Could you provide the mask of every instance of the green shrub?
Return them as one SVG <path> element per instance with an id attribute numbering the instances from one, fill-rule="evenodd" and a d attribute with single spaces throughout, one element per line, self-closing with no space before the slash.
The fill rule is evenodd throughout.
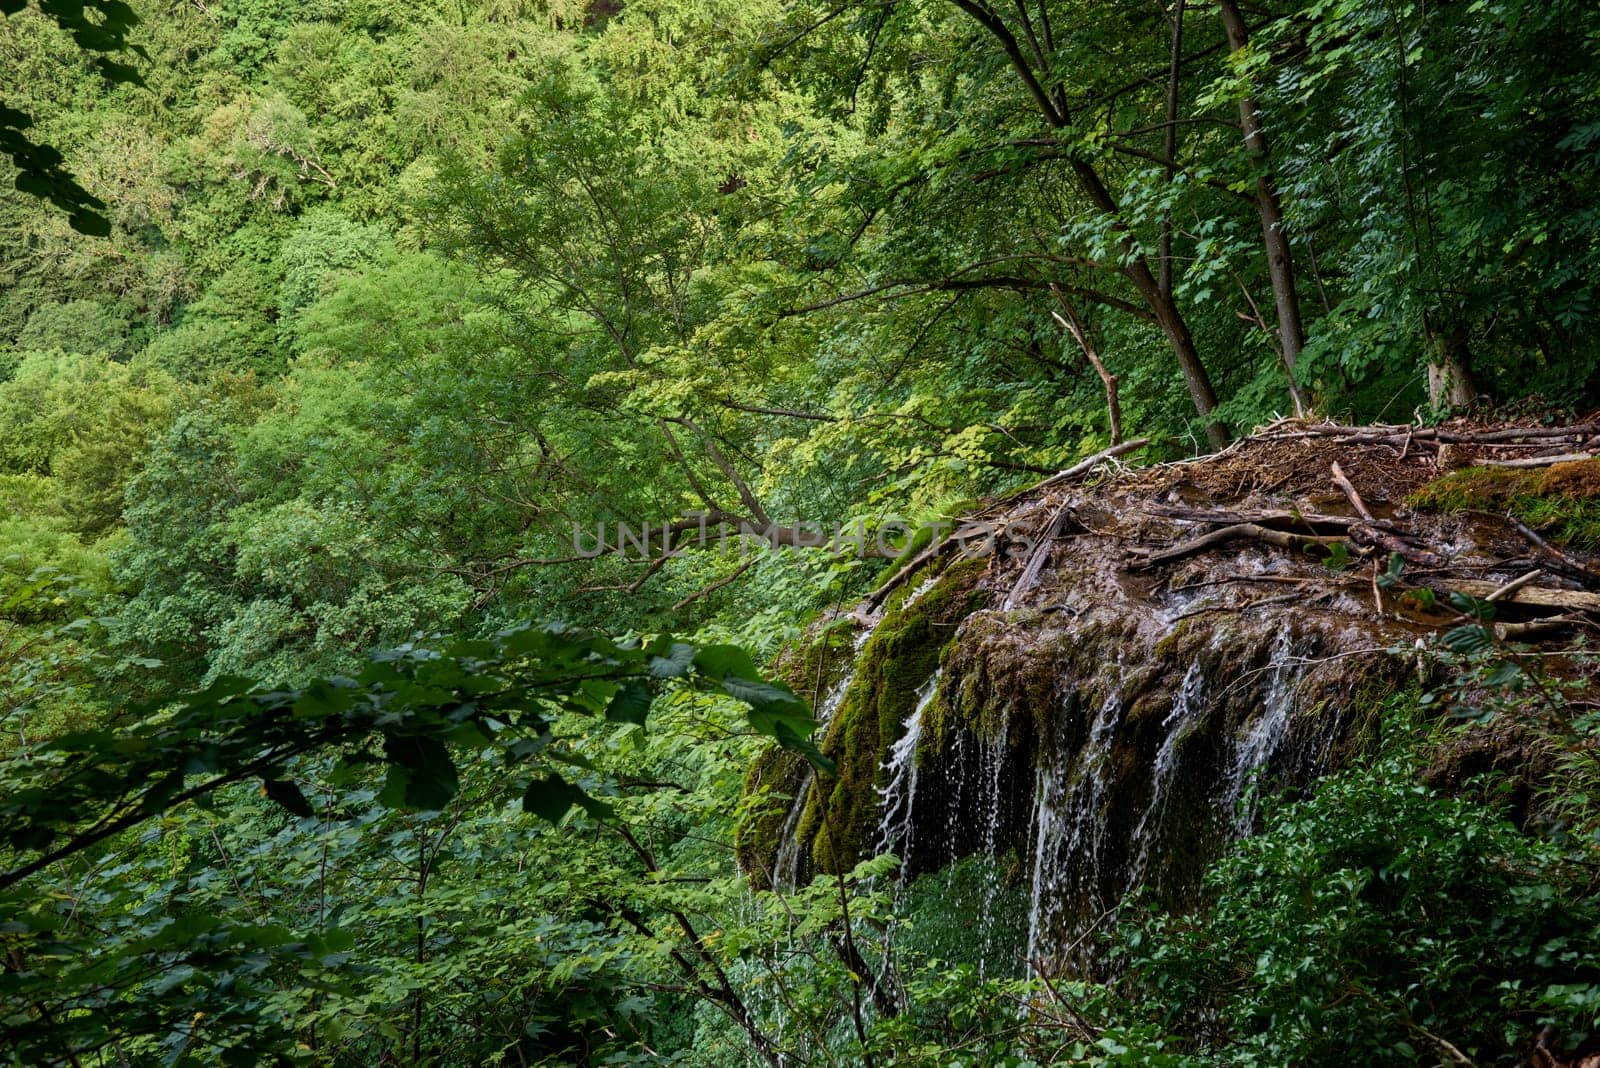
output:
<path id="1" fill-rule="evenodd" d="M 1129 991 L 1164 1022 L 1228 1064 L 1514 1064 L 1549 1027 L 1555 1043 L 1575 1047 L 1591 1038 L 1600 1004 L 1600 903 L 1594 895 L 1592 868 L 1517 830 L 1496 814 L 1466 800 L 1443 797 L 1416 784 L 1410 761 L 1391 757 L 1326 781 L 1311 800 L 1277 810 L 1265 834 L 1242 843 L 1207 875 L 1216 905 L 1194 920 L 1159 918 L 1121 930 Z"/>

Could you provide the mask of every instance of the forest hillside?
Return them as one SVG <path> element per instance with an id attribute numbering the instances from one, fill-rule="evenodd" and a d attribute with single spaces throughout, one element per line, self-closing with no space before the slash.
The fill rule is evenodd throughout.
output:
<path id="1" fill-rule="evenodd" d="M 1600 715 L 1593 644 L 1600 613 L 1600 10 L 1589 0 L 1015 0 L 472 0 L 407 6 L 382 0 L 0 0 L 0 1054 L 9 1065 L 1160 1065 L 1600 1065 Z"/>

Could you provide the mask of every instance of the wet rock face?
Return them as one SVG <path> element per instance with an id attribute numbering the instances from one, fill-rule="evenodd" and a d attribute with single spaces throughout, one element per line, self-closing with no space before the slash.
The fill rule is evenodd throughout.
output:
<path id="1" fill-rule="evenodd" d="M 1439 470 L 1433 459 L 1404 454 L 1336 454 L 1371 515 L 1359 519 L 1327 482 L 1327 445 L 1296 440 L 1291 446 L 1251 444 L 1208 461 L 1130 472 L 1094 486 L 1057 486 L 1028 500 L 998 503 L 987 515 L 1004 533 L 984 550 L 940 553 L 873 612 L 869 601 L 848 626 L 833 620 L 821 633 L 836 653 L 849 643 L 848 668 L 829 676 L 811 651 L 792 659 L 827 682 L 822 747 L 840 766 L 837 779 L 821 782 L 791 754 L 775 753 L 751 771 L 751 793 L 768 798 L 740 830 L 740 860 L 759 884 L 787 884 L 847 868 L 866 856 L 894 851 L 909 879 L 979 853 L 1030 899 L 1027 956 L 1087 975 L 1098 970 L 1090 935 L 1137 889 L 1179 909 L 1196 901 L 1203 872 L 1228 843 L 1256 828 L 1259 792 L 1303 791 L 1374 744 L 1382 702 L 1414 683 L 1414 642 L 1439 627 L 1434 598 L 1379 581 L 1395 554 L 1419 561 L 1417 587 L 1443 573 L 1493 586 L 1526 570 L 1515 531 L 1467 516 L 1414 514 L 1404 500 Z M 1225 523 L 1251 528 L 1218 548 L 1190 553 L 1184 548 Z"/>
<path id="2" fill-rule="evenodd" d="M 746 868 L 760 883 L 790 884 L 885 851 L 902 857 L 902 878 L 914 878 L 976 853 L 994 856 L 1030 894 L 1029 956 L 1092 971 L 1086 934 L 1130 892 L 1146 886 L 1175 907 L 1193 901 L 1202 872 L 1230 839 L 1252 830 L 1257 786 L 1300 788 L 1345 763 L 1370 740 L 1377 699 L 1400 684 L 1408 666 L 1385 652 L 1401 635 L 1329 606 L 1278 601 L 1270 612 L 1210 611 L 1193 597 L 1126 588 L 1116 574 L 1072 578 L 1054 570 L 1029 604 L 1009 611 L 992 606 L 1001 597 L 990 560 L 919 585 L 854 635 L 853 670 L 838 678 L 818 711 L 827 722 L 822 747 L 841 765 L 838 780 L 822 782 L 786 753 L 758 766 L 778 802 L 741 832 Z M 1042 610 L 1039 601 L 1077 601 L 1074 610 Z"/>
<path id="3" fill-rule="evenodd" d="M 908 874 L 932 871 L 974 850 L 1011 856 L 1031 895 L 1029 956 L 1079 971 L 1093 971 L 1091 932 L 1130 892 L 1146 887 L 1166 904 L 1180 908 L 1194 901 L 1202 873 L 1229 840 L 1253 831 L 1258 790 L 1299 789 L 1344 763 L 1371 741 L 1377 697 L 1401 684 L 1402 665 L 1372 644 L 1373 635 L 1342 620 L 1309 613 L 1226 618 L 1209 625 L 1133 619 L 1126 608 L 1093 610 L 1073 619 L 1039 626 L 986 613 L 970 619 L 948 653 L 923 746 L 910 827 L 900 844 Z"/>

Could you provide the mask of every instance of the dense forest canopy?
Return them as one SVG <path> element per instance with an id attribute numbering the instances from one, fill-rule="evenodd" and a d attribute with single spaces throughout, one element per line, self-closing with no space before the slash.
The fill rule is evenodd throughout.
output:
<path id="1" fill-rule="evenodd" d="M 1213 451 L 1283 416 L 1426 426 L 1454 414 L 1562 421 L 1600 406 L 1600 9 L 1590 0 L 1192 0 L 624 0 L 460 0 L 446 5 L 320 0 L 3 0 L 0 22 L 0 643 L 0 1019 L 12 1063 L 613 1064 L 1335 1063 L 1305 1043 L 1324 1025 L 1377 1063 L 1515 1063 L 1538 1041 L 1565 1057 L 1600 1029 L 1600 979 L 1580 971 L 1598 922 L 1592 816 L 1540 835 L 1510 826 L 1493 804 L 1413 792 L 1416 753 L 1387 751 L 1237 847 L 1210 876 L 1222 904 L 1200 921 L 1160 916 L 1104 935 L 1139 981 L 1124 987 L 973 967 L 933 889 L 894 891 L 892 856 L 795 888 L 753 886 L 732 862 L 733 826 L 776 802 L 744 779 L 774 743 L 833 774 L 813 735 L 827 688 L 801 637 L 875 589 L 975 506 L 1130 442 L 1153 461 Z M 1206 987 L 1205 960 L 1288 955 L 1333 919 L 1346 856 L 1394 835 L 1418 909 L 1503 909 L 1508 919 L 1401 930 L 1450 1010 L 1431 1016 L 1376 977 L 1304 996 L 1371 1010 L 1296 1016 L 1303 986 L 1361 961 L 1390 920 L 1366 915 L 1256 986 Z M 909 924 L 907 956 L 891 985 L 862 940 Z M 1529 982 L 1487 990 L 1462 962 L 1498 954 Z M 1593 722 L 1562 734 L 1588 782 Z M 1420 688 L 1386 705 L 1412 728 L 1422 719 Z M 1404 810 L 1404 830 L 1360 825 L 1361 811 Z"/>

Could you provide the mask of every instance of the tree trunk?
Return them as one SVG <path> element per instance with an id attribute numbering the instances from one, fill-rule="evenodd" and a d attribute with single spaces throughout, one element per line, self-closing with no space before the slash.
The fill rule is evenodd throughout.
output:
<path id="1" fill-rule="evenodd" d="M 1208 442 L 1213 449 L 1221 449 L 1229 443 L 1230 435 L 1225 425 L 1211 416 L 1218 403 L 1213 386 L 1184 317 L 1171 296 L 1162 292 L 1157 278 L 1153 275 L 1145 258 L 1140 256 L 1125 269 L 1130 280 L 1150 305 L 1178 363 L 1196 411 L 1206 422 L 1205 430 Z"/>
<path id="2" fill-rule="evenodd" d="M 1206 368 L 1199 354 L 1186 321 L 1171 294 L 1163 291 L 1160 281 L 1152 271 L 1147 257 L 1142 254 L 1133 254 L 1123 271 L 1151 309 L 1177 360 L 1197 414 L 1206 420 L 1206 434 L 1209 444 L 1216 449 L 1224 448 L 1231 439 L 1226 425 L 1210 417 L 1218 402 Z M 1099 210 L 1110 217 L 1120 220 L 1119 206 L 1094 167 L 1086 161 L 1074 160 L 1073 166 L 1082 188 Z M 1114 226 L 1124 232 L 1123 245 L 1130 251 L 1134 246 L 1125 233 L 1127 226 L 1119 220 Z"/>
<path id="3" fill-rule="evenodd" d="M 1163 178 L 1169 186 L 1176 180 L 1177 128 L 1183 36 L 1183 24 L 1187 0 L 1177 0 L 1173 14 L 1170 41 L 1170 57 L 1165 106 L 1164 157 Z M 1159 283 L 1162 292 L 1170 296 L 1173 291 L 1173 230 L 1170 212 L 1163 215 L 1160 233 Z"/>
<path id="4" fill-rule="evenodd" d="M 1070 163 L 1083 191 L 1096 208 L 1111 220 L 1130 263 L 1122 269 L 1151 309 L 1176 358 L 1197 413 L 1207 421 L 1206 436 L 1213 449 L 1226 446 L 1230 438 L 1226 426 L 1210 416 L 1217 404 L 1215 392 L 1183 315 L 1171 295 L 1165 293 L 1145 254 L 1136 250 L 1118 204 L 1092 162 L 1074 157 Z M 1001 45 L 1010 63 L 1049 128 L 1065 131 L 1072 124 L 1063 98 L 1053 99 L 1046 85 L 1049 73 L 1047 67 L 1035 72 L 1016 37 L 995 12 L 977 0 L 950 0 L 954 5 L 968 14 Z"/>
<path id="5" fill-rule="evenodd" d="M 1295 367 L 1304 345 L 1304 329 L 1296 286 L 1292 253 L 1284 227 L 1280 198 L 1268 172 L 1270 150 L 1261 122 L 1258 104 L 1252 96 L 1244 96 L 1239 101 L 1240 121 L 1247 148 L 1258 169 L 1255 198 L 1262 228 L 1263 242 L 1276 308 L 1280 346 L 1287 376 L 1290 395 L 1297 416 L 1305 416 L 1308 406 L 1295 377 Z M 1248 46 L 1248 29 L 1234 0 L 1219 0 L 1219 7 L 1231 50 L 1238 53 Z"/>
<path id="6" fill-rule="evenodd" d="M 1466 407 L 1478 398 L 1478 392 L 1470 369 L 1466 330 L 1458 328 L 1446 336 L 1434 337 L 1433 352 L 1428 369 L 1429 404 L 1436 409 Z"/>

